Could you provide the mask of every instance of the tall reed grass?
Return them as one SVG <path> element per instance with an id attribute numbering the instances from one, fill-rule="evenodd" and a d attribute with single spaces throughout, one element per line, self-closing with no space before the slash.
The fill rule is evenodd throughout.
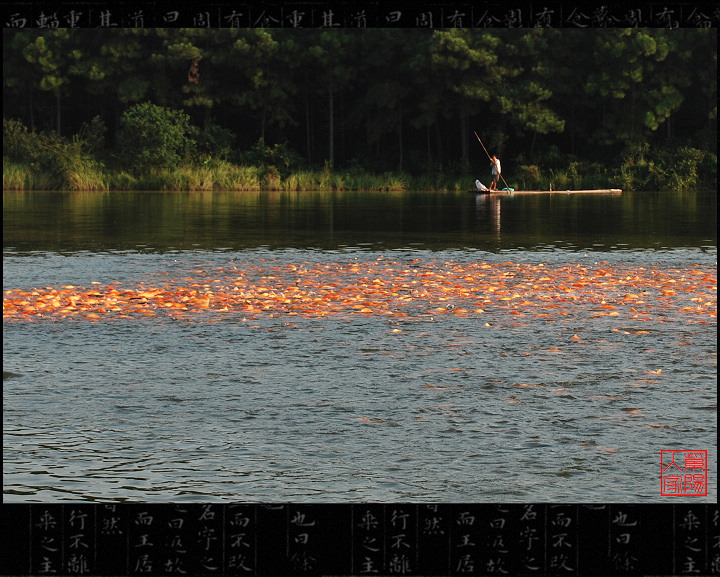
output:
<path id="1" fill-rule="evenodd" d="M 114 190 L 153 190 L 176 191 L 202 191 L 225 190 L 239 191 L 246 190 L 261 190 L 261 182 L 256 167 L 237 166 L 225 161 L 216 161 L 212 165 L 200 166 L 183 166 L 172 169 L 164 169 L 147 174 L 135 175 L 122 171 L 113 173 L 109 180 L 109 187 Z"/>
<path id="2" fill-rule="evenodd" d="M 65 190 L 84 191 L 107 190 L 225 191 L 260 191 L 264 190 L 301 191 L 392 191 L 421 190 L 442 192 L 449 191 L 457 192 L 475 188 L 473 177 L 442 173 L 413 176 L 403 173 L 372 174 L 361 170 L 337 171 L 327 168 L 316 171 L 304 170 L 293 172 L 284 177 L 269 167 L 239 166 L 223 160 L 200 166 L 186 165 L 173 169 L 165 169 L 143 174 L 135 174 L 122 170 L 109 170 L 93 159 L 80 155 L 74 155 L 40 165 L 36 162 L 24 163 L 3 157 L 3 190 Z M 690 154 L 684 171 L 673 168 L 641 155 L 629 158 L 613 172 L 595 164 L 570 163 L 567 168 L 542 168 L 536 165 L 521 165 L 514 178 L 506 177 L 509 186 L 519 190 L 561 190 L 592 189 L 613 187 L 628 190 L 691 190 L 699 186 L 698 167 L 705 159 Z"/>
<path id="3" fill-rule="evenodd" d="M 4 157 L 3 160 L 3 190 L 10 190 L 19 191 L 24 190 L 29 187 L 30 174 L 29 167 L 25 165 L 15 163 Z"/>
<path id="4" fill-rule="evenodd" d="M 63 190 L 84 191 L 109 190 L 109 179 L 102 167 L 94 163 L 84 163 L 71 166 L 52 171 L 42 169 L 32 164 L 17 163 L 3 158 L 3 190 Z"/>
<path id="5" fill-rule="evenodd" d="M 61 188 L 68 190 L 81 191 L 109 190 L 109 180 L 103 168 L 95 162 L 87 159 L 86 161 L 77 163 L 73 166 L 68 167 L 64 172 Z"/>
<path id="6" fill-rule="evenodd" d="M 510 184 L 513 188 L 524 190 L 572 190 L 606 188 L 618 186 L 605 168 L 598 164 L 592 163 L 570 162 L 566 168 L 542 168 L 537 165 L 520 165 L 516 181 L 516 185 Z"/>
<path id="7" fill-rule="evenodd" d="M 302 171 L 298 172 L 292 173 L 285 178 L 282 183 L 282 189 L 286 191 L 301 191 L 318 190 L 320 186 L 320 182 L 318 173 L 310 171 Z"/>

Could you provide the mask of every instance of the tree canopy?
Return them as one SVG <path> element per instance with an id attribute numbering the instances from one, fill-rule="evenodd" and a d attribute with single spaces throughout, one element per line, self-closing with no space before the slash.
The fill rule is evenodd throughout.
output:
<path id="1" fill-rule="evenodd" d="M 129 136 L 121 130 L 121 119 L 132 106 L 147 102 L 186 113 L 194 126 L 234 135 L 236 150 L 247 150 L 259 141 L 287 146 L 313 166 L 360 164 L 369 168 L 427 171 L 431 167 L 466 168 L 487 162 L 472 134 L 476 130 L 491 151 L 520 162 L 538 162 L 559 151 L 566 157 L 611 163 L 620 152 L 640 145 L 690 147 L 716 153 L 717 91 L 717 44 L 714 30 L 676 29 L 613 29 L 582 31 L 556 29 L 495 30 L 479 29 L 367 29 L 363 30 L 211 29 L 31 29 L 19 31 L 3 30 L 3 117 L 20 120 L 33 129 L 75 134 L 98 116 L 108 126 L 107 145 L 113 148 Z"/>

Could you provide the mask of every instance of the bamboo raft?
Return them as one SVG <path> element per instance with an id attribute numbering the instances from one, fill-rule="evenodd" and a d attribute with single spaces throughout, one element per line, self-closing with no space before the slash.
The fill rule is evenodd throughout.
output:
<path id="1" fill-rule="evenodd" d="M 516 190 L 512 191 L 496 190 L 486 190 L 480 191 L 476 189 L 468 191 L 475 194 L 505 195 L 507 194 L 518 195 L 554 194 L 611 194 L 616 195 L 622 193 L 622 189 L 609 188 L 607 189 L 595 189 L 573 190 Z"/>

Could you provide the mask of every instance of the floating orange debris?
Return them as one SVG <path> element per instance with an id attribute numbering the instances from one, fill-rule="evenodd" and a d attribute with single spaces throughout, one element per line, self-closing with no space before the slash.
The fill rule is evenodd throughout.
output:
<path id="1" fill-rule="evenodd" d="M 511 324 L 506 315 L 521 316 L 552 322 L 577 313 L 579 306 L 591 312 L 590 317 L 603 316 L 647 321 L 661 310 L 665 321 L 671 312 L 675 319 L 703 323 L 717 316 L 716 271 L 692 268 L 686 270 L 609 267 L 606 263 L 594 270 L 586 267 L 534 265 L 523 263 L 440 263 L 414 261 L 410 266 L 385 259 L 351 263 L 293 263 L 216 267 L 212 271 L 194 270 L 193 275 L 174 280 L 167 279 L 155 286 L 138 285 L 124 288 L 118 280 L 105 284 L 97 280 L 89 281 L 88 286 L 64 285 L 54 287 L 4 290 L 3 317 L 5 321 L 25 321 L 31 318 L 87 318 L 91 320 L 153 316 L 185 316 L 193 314 L 249 314 L 318 316 L 335 315 L 432 315 L 452 313 L 454 317 L 468 317 L 469 313 L 498 315 L 488 326 Z M 621 331 L 625 334 L 648 334 L 637 331 Z M 532 307 L 533 315 L 526 314 L 527 307 Z"/>

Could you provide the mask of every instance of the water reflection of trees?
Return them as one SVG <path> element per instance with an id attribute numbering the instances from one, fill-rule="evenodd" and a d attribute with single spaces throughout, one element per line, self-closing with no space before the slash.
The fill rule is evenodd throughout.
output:
<path id="1" fill-rule="evenodd" d="M 438 247 L 474 247 L 521 246 L 530 247 L 563 241 L 585 246 L 622 244 L 646 249 L 662 246 L 707 246 L 717 243 L 717 200 L 713 195 L 688 198 L 670 193 L 636 193 L 613 197 L 592 197 L 588 195 L 484 195 L 415 191 L 377 193 L 308 191 L 300 192 L 217 192 L 3 193 L 4 246 L 28 250 L 125 250 L 143 246 L 159 250 L 238 249 L 261 246 L 334 249 L 338 247 L 373 246 L 392 248 L 415 246 Z"/>

